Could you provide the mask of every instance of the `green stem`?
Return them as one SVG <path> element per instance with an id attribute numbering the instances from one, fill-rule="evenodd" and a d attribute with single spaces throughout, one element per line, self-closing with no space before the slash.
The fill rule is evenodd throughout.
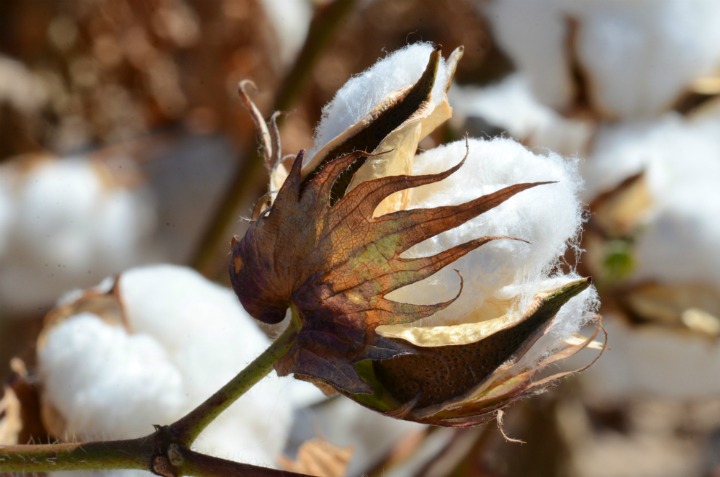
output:
<path id="1" fill-rule="evenodd" d="M 71 443 L 40 445 L 28 445 L 0 446 L 0 475 L 5 475 L 4 472 L 38 472 L 84 470 L 133 469 L 151 469 L 154 446 L 148 446 L 146 438 L 116 441 L 81 443 Z"/>
<path id="2" fill-rule="evenodd" d="M 229 382 L 214 394 L 188 414 L 170 426 L 170 431 L 175 437 L 177 441 L 189 447 L 206 427 L 241 396 L 271 371 L 275 362 L 290 350 L 295 340 L 299 327 L 299 322 L 293 309 L 293 316 L 287 329 L 259 356 Z"/>

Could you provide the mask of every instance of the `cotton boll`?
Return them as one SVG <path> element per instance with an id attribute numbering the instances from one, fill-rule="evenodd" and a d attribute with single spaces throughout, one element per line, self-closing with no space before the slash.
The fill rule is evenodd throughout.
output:
<path id="1" fill-rule="evenodd" d="M 518 74 L 513 74 L 495 84 L 483 88 L 454 86 L 449 93 L 449 99 L 453 109 L 453 121 L 456 125 L 456 129 L 463 130 L 464 122 L 471 118 L 480 118 L 493 126 L 501 128 L 515 138 L 521 141 L 530 148 L 537 151 L 551 150 L 562 155 L 575 156 L 584 151 L 593 131 L 592 125 L 585 120 L 565 118 L 552 109 L 538 101 L 533 95 L 525 78 Z"/>
<path id="2" fill-rule="evenodd" d="M 434 46 L 428 43 L 415 43 L 395 52 L 374 64 L 371 68 L 349 80 L 336 94 L 332 101 L 323 107 L 321 120 L 316 129 L 314 146 L 307 155 L 308 159 L 329 142 L 370 113 L 386 96 L 398 90 L 412 85 L 420 78 L 427 65 Z M 438 105 L 445 97 L 446 78 L 451 73 L 447 70 L 445 60 L 441 60 L 438 75 L 432 94 L 433 104 Z"/>
<path id="3" fill-rule="evenodd" d="M 558 181 L 521 192 L 504 203 L 461 226 L 421 243 L 409 251 L 412 256 L 426 256 L 482 236 L 503 235 L 524 240 L 500 239 L 486 244 L 447 267 L 458 270 L 464 281 L 464 291 L 452 305 L 427 320 L 429 324 L 460 322 L 472 317 L 476 320 L 496 317 L 480 315 L 478 310 L 488 309 L 490 313 L 497 311 L 492 303 L 519 294 L 523 296 L 522 305 L 527 305 L 534 294 L 541 290 L 539 284 L 549 278 L 549 273 L 565 251 L 568 242 L 577 235 L 582 219 L 582 209 L 577 195 L 580 184 L 576 163 L 553 154 L 546 156 L 535 155 L 516 142 L 506 139 L 483 141 L 472 139 L 469 143 L 469 156 L 461 169 L 443 181 L 412 190 L 410 207 L 433 207 L 461 203 L 510 185 L 523 182 Z M 435 277 L 397 292 L 392 298 L 399 300 L 412 300 L 411 296 L 420 296 L 432 303 L 449 299 L 456 293 L 459 282 L 451 270 L 446 269 Z M 414 174 L 424 174 L 444 170 L 458 162 L 466 153 L 466 143 L 461 141 L 425 152 L 416 158 Z M 587 313 L 576 313 L 574 329 L 587 318 Z"/>
<path id="4" fill-rule="evenodd" d="M 528 2 L 521 0 L 494 1 L 487 11 L 499 44 L 512 58 L 521 72 L 528 77 L 532 90 L 540 101 L 561 112 L 571 109 L 576 98 L 574 65 L 578 66 L 585 80 L 589 102 L 594 112 L 606 118 L 621 119 L 651 117 L 668 110 L 695 79 L 713 72 L 720 64 L 720 31 L 717 27 L 720 17 L 720 4 L 712 0 L 702 0 L 690 3 L 682 0 L 604 2 L 595 1 L 577 2 L 558 0 L 547 2 Z"/>
<path id="5" fill-rule="evenodd" d="M 565 28 L 565 21 L 559 13 L 564 2 L 560 0 L 553 0 L 541 2 L 530 2 L 523 0 L 503 0 L 490 3 L 487 14 L 491 22 L 496 39 L 502 48 L 511 56 L 517 67 L 528 78 L 532 91 L 542 103 L 558 110 L 564 109 L 572 99 L 574 90 L 570 74 L 570 66 L 563 47 L 566 35 Z"/>
<path id="6" fill-rule="evenodd" d="M 152 432 L 151 424 L 169 424 L 188 412 L 220 388 L 271 343 L 249 318 L 231 291 L 208 281 L 191 269 L 168 265 L 155 265 L 132 269 L 121 274 L 115 287 L 123 315 L 123 323 L 108 324 L 109 317 L 80 314 L 68 318 L 47 330 L 39 348 L 39 357 L 45 400 L 57 409 L 68 422 L 68 432 L 81 436 L 112 438 L 137 437 Z M 202 452 L 259 465 L 274 466 L 275 458 L 282 450 L 288 433 L 293 405 L 293 385 L 273 375 L 264 379 L 227 410 L 202 433 L 193 447 Z"/>
<path id="7" fill-rule="evenodd" d="M 66 420 L 66 437 L 83 439 L 104 438 L 128 438 L 141 436 L 152 431 L 151 424 L 168 424 L 184 405 L 182 376 L 169 360 L 168 355 L 152 337 L 141 334 L 130 335 L 119 327 L 103 323 L 98 316 L 82 312 L 60 324 L 48 333 L 38 356 L 45 396 Z"/>
<path id="8" fill-rule="evenodd" d="M 720 20 L 720 4 L 713 0 L 702 0 L 689 3 L 683 0 L 656 1 L 590 2 L 586 5 L 573 5 L 581 24 L 581 39 L 578 43 L 578 52 L 591 80 L 595 103 L 609 116 L 624 118 L 655 115 L 669 109 L 693 80 L 711 73 L 720 66 L 720 29 L 716 28 Z"/>
<path id="9" fill-rule="evenodd" d="M 148 190 L 138 180 L 139 174 L 129 160 L 123 163 L 122 177 L 111 169 L 107 162 L 81 157 L 60 159 L 26 155 L 2 165 L 3 179 L 0 183 L 0 203 L 7 199 L 13 215 L 3 230 L 1 241 L 6 249 L 0 276 L 0 307 L 9 314 L 21 314 L 47 306 L 64 292 L 72 288 L 88 286 L 103 277 L 159 253 L 154 247 L 153 236 L 156 223 L 153 198 Z"/>

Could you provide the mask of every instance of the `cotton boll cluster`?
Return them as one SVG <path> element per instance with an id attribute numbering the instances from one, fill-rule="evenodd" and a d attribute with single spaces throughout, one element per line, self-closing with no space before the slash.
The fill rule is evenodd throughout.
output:
<path id="1" fill-rule="evenodd" d="M 156 225 L 152 197 L 131 162 L 122 158 L 104 161 L 80 157 L 58 158 L 27 156 L 5 163 L 0 169 L 0 221 L 4 222 L 0 232 L 0 260 L 4 263 L 0 273 L 0 306 L 8 315 L 28 313 L 49 305 L 62 293 L 74 287 L 88 286 L 107 275 L 144 260 L 152 253 L 151 237 Z"/>
<path id="2" fill-rule="evenodd" d="M 586 94 L 589 105 L 595 113 L 607 118 L 624 118 L 651 117 L 669 109 L 698 77 L 714 73 L 720 66 L 720 31 L 717 27 L 720 17 L 720 5 L 712 0 L 700 0 L 691 4 L 681 0 L 601 2 L 576 2 L 561 0 L 530 4 L 522 0 L 504 0 L 491 3 L 487 13 L 500 46 L 511 56 L 521 73 L 527 76 L 534 94 L 544 103 L 557 110 L 568 111 L 574 108 L 579 95 Z"/>
<path id="3" fill-rule="evenodd" d="M 269 345 L 269 340 L 248 317 L 231 291 L 209 282 L 190 269 L 167 265 L 154 265 L 129 270 L 121 274 L 111 291 L 96 289 L 68 301 L 49 315 L 51 321 L 41 337 L 38 348 L 39 372 L 43 391 L 42 398 L 49 427 L 59 438 L 106 439 L 138 437 L 152 432 L 152 424 L 169 424 L 189 411 L 222 386 Z M 256 385 L 203 432 L 194 447 L 202 452 L 259 465 L 272 466 L 283 447 L 288 434 L 293 404 L 290 382 L 271 375 Z"/>

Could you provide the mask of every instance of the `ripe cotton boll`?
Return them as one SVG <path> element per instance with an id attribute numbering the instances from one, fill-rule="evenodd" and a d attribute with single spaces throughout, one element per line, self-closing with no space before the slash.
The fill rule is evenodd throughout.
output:
<path id="1" fill-rule="evenodd" d="M 169 424 L 189 411 L 217 390 L 267 347 L 269 341 L 243 311 L 232 292 L 208 281 L 190 269 L 167 265 L 157 265 L 132 269 L 120 275 L 113 294 L 93 289 L 49 314 L 50 322 L 39 342 L 38 357 L 46 416 L 60 416 L 51 427 L 57 437 L 117 439 L 142 436 L 151 433 L 153 424 Z M 202 433 L 193 448 L 213 455 L 273 467 L 275 458 L 282 450 L 288 433 L 292 407 L 289 383 L 268 376 L 227 410 Z M 81 309 L 96 309 L 96 313 L 82 312 Z"/>
<path id="2" fill-rule="evenodd" d="M 244 237 L 234 237 L 229 274 L 234 289 L 246 310 L 260 322 L 278 324 L 291 308 L 291 331 L 297 333 L 290 349 L 273 365 L 280 375 L 289 374 L 339 392 L 365 406 L 388 415 L 429 424 L 464 427 L 487 422 L 500 409 L 524 395 L 534 393 L 559 375 L 536 381 L 532 378 L 550 363 L 578 352 L 589 344 L 592 338 L 572 343 L 565 339 L 591 318 L 597 303 L 588 280 L 554 270 L 559 258 L 578 231 L 580 219 L 576 165 L 554 156 L 544 161 L 513 141 L 497 140 L 490 143 L 475 140 L 448 145 L 415 157 L 419 141 L 451 115 L 446 93 L 462 47 L 443 60 L 440 52 L 420 43 L 394 53 L 348 83 L 325 110 L 309 160 L 302 153 L 273 171 L 272 185 L 280 186 L 262 212 L 256 213 Z M 456 275 L 442 272 L 471 256 L 485 257 L 484 261 L 462 270 L 470 281 L 461 291 Z M 401 72 L 417 62 L 416 55 L 425 55 L 425 68 L 411 80 Z M 517 243 L 537 248 L 536 255 L 515 249 Z M 567 314 L 559 314 L 561 307 L 580 294 Z M 555 180 L 563 183 L 556 193 L 547 190 Z M 518 197 L 540 190 L 527 201 L 517 201 Z M 327 133 L 339 124 L 343 131 Z M 551 341 L 548 345 L 534 346 L 540 341 Z"/>
<path id="3" fill-rule="evenodd" d="M 90 285 L 104 276 L 146 259 L 157 252 L 152 248 L 151 238 L 155 228 L 154 199 L 144 186 L 132 163 L 121 158 L 113 159 L 122 165 L 123 179 L 119 178 L 109 163 L 82 157 L 59 159 L 44 157 L 28 156 L 13 160 L 2 166 L 1 195 L 13 211 L 12 217 L 0 231 L 5 247 L 2 259 L 4 265 L 0 272 L 0 307 L 8 314 L 21 314 L 44 308 L 68 289 Z"/>
<path id="4" fill-rule="evenodd" d="M 458 271 L 463 279 L 464 291 L 451 306 L 426 320 L 428 324 L 446 324 L 464 321 L 482 309 L 484 301 L 489 304 L 508 295 L 520 295 L 524 297 L 517 305 L 522 309 L 538 288 L 548 287 L 547 281 L 553 279 L 552 270 L 565 251 L 568 243 L 576 238 L 582 222 L 582 205 L 578 197 L 581 182 L 577 169 L 577 161 L 568 160 L 552 153 L 545 156 L 534 154 L 510 138 L 485 141 L 474 139 L 469 142 L 468 156 L 462 170 L 441 182 L 414 189 L 410 195 L 409 208 L 432 207 L 461 203 L 473 197 L 491 192 L 512 183 L 537 181 L 541 179 L 558 182 L 535 188 L 467 223 L 430 239 L 409 250 L 412 256 L 426 256 L 467 241 L 482 234 L 514 237 L 522 240 L 497 240 L 459 259 L 451 268 Z M 466 155 L 465 142 L 457 142 L 428 151 L 415 158 L 414 174 L 425 174 L 438 171 Z M 452 270 L 446 270 L 424 285 L 416 284 L 396 293 L 404 298 L 412 295 L 426 297 L 432 301 L 451 298 L 456 292 L 458 281 Z M 568 314 L 569 321 L 558 318 L 555 325 L 563 328 L 563 334 L 572 334 L 589 318 L 589 314 L 576 309 Z M 568 303 L 559 316 L 574 303 L 591 310 L 596 307 L 594 294 L 587 292 Z M 487 319 L 493 316 L 474 317 Z"/>
<path id="5" fill-rule="evenodd" d="M 689 2 L 681 0 L 600 2 L 575 2 L 564 0 L 545 2 L 528 2 L 521 0 L 494 1 L 487 11 L 500 46 L 512 57 L 521 73 L 528 77 L 533 91 L 542 102 L 562 112 L 573 108 L 580 97 L 585 95 L 591 109 L 597 114 L 606 118 L 623 119 L 654 116 L 668 110 L 697 78 L 713 73 L 720 65 L 720 31 L 717 27 L 720 16 L 720 4 L 712 0 Z"/>
<path id="6" fill-rule="evenodd" d="M 452 122 L 457 130 L 467 130 L 479 137 L 486 137 L 487 130 L 473 130 L 472 120 L 480 120 L 486 125 L 499 129 L 520 141 L 532 150 L 539 152 L 550 150 L 559 154 L 569 156 L 578 156 L 584 151 L 593 131 L 593 126 L 590 122 L 577 118 L 566 118 L 548 106 L 539 102 L 532 93 L 526 78 L 519 74 L 513 74 L 494 84 L 485 87 L 455 86 L 449 91 L 449 99 L 453 109 L 453 117 Z"/>

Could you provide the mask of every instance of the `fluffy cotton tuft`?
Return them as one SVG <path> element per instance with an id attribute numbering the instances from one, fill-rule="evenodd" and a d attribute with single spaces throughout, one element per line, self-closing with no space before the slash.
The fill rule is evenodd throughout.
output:
<path id="1" fill-rule="evenodd" d="M 488 11 L 497 38 L 501 46 L 513 59 L 522 73 L 528 76 L 533 90 L 541 101 L 561 111 L 569 107 L 574 98 L 572 63 L 575 57 L 587 79 L 592 106 L 604 115 L 615 118 L 647 117 L 668 110 L 693 80 L 713 72 L 720 64 L 720 3 L 713 0 L 701 0 L 690 2 L 684 0 L 624 1 L 615 2 L 554 0 L 543 2 L 529 2 L 522 0 L 493 1 Z M 570 45 L 571 19 L 577 23 L 574 52 Z"/>
<path id="2" fill-rule="evenodd" d="M 314 146 L 308 154 L 308 160 L 320 149 L 351 126 L 358 122 L 374 109 L 383 99 L 391 93 L 414 84 L 421 76 L 435 47 L 429 43 L 416 43 L 394 52 L 376 63 L 372 67 L 349 80 L 336 94 L 332 101 L 323 107 L 321 120 L 316 129 Z M 437 79 L 432 94 L 432 101 L 436 106 L 444 99 L 446 82 L 449 72 L 445 60 L 441 59 Z"/>
<path id="3" fill-rule="evenodd" d="M 653 204 L 642 219 L 642 226 L 634 249 L 637 266 L 633 277 L 640 279 L 656 279 L 672 281 L 705 281 L 720 287 L 720 256 L 717 252 L 717 244 L 720 240 L 720 226 L 716 218 L 720 215 L 720 197 L 717 193 L 717 185 L 720 180 L 720 123 L 709 121 L 702 123 L 688 121 L 676 115 L 668 115 L 658 120 L 632 122 L 601 128 L 596 136 L 595 152 L 586 163 L 585 172 L 590 197 L 614 187 L 623 179 L 634 173 L 644 171 Z"/>
<path id="4" fill-rule="evenodd" d="M 40 375 L 44 390 L 44 399 L 55 407 L 66 420 L 68 433 L 79 438 L 121 438 L 138 437 L 152 432 L 152 424 L 169 424 L 189 411 L 222 386 L 269 345 L 269 340 L 246 314 L 231 291 L 209 282 L 192 270 L 171 265 L 158 265 L 134 269 L 122 274 L 119 280 L 119 295 L 123 303 L 127 328 L 103 322 L 99 317 L 86 313 L 73 316 L 48 330 L 38 352 Z M 210 425 L 193 447 L 198 450 L 223 457 L 272 467 L 286 440 L 292 412 L 291 385 L 273 375 L 261 381 Z"/>
<path id="5" fill-rule="evenodd" d="M 5 221 L 0 231 L 0 261 L 4 262 L 0 274 L 0 308 L 7 313 L 19 314 L 49 305 L 61 294 L 72 288 L 89 286 L 103 277 L 146 259 L 149 254 L 155 254 L 151 239 L 156 223 L 153 201 L 149 190 L 137 184 L 130 186 L 115 181 L 107 164 L 79 157 L 58 160 L 28 157 L 9 162 L 0 168 L 0 210 L 5 202 L 12 211 L 11 215 L 0 213 L 0 221 Z M 133 174 L 134 168 L 130 161 L 122 161 L 123 174 Z"/>
<path id="6" fill-rule="evenodd" d="M 417 296 L 423 296 L 423 302 L 437 302 L 451 298 L 458 292 L 459 280 L 453 270 L 457 270 L 464 280 L 463 293 L 452 305 L 427 320 L 426 324 L 448 324 L 494 318 L 495 315 L 482 316 L 478 309 L 494 313 L 493 301 L 518 295 L 522 297 L 517 310 L 523 310 L 537 292 L 565 284 L 576 275 L 555 276 L 555 267 L 569 245 L 578 235 L 582 221 L 582 207 L 578 195 L 581 184 L 576 161 L 565 159 L 555 154 L 536 155 L 509 138 L 486 141 L 471 139 L 468 158 L 460 170 L 443 181 L 411 190 L 410 207 L 433 207 L 461 203 L 510 185 L 523 182 L 556 181 L 520 193 L 499 206 L 460 226 L 421 243 L 408 252 L 415 256 L 426 256 L 485 235 L 504 235 L 524 240 L 499 239 L 480 247 L 429 279 L 396 292 L 392 298 L 417 302 Z M 554 326 L 557 334 L 567 335 L 576 332 L 596 308 L 594 292 L 586 291 L 563 307 Z M 460 141 L 425 152 L 416 158 L 414 174 L 424 174 L 444 170 L 461 160 L 466 153 L 465 141 Z"/>

